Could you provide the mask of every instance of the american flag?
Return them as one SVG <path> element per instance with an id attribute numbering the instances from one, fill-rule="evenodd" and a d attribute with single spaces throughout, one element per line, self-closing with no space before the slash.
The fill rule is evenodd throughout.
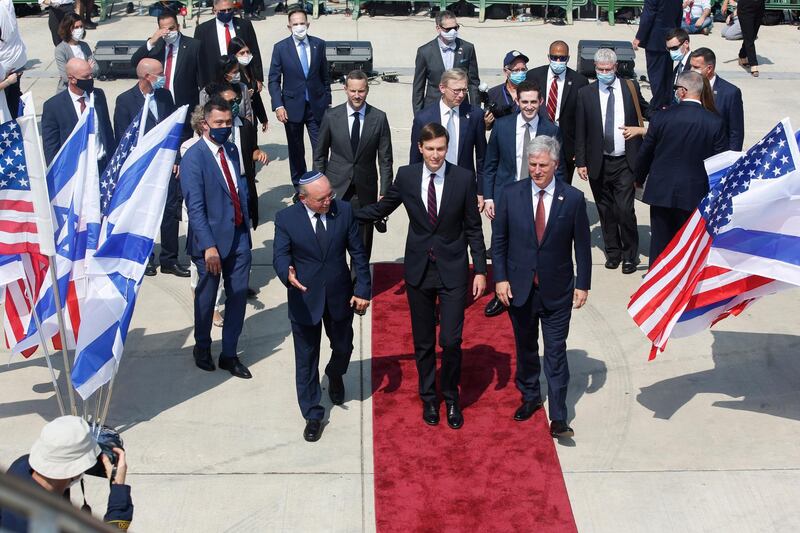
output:
<path id="1" fill-rule="evenodd" d="M 116 187 L 122 167 L 128 157 L 135 147 L 138 141 L 142 115 L 142 111 L 140 111 L 127 128 L 115 151 L 113 156 L 107 165 L 100 179 L 100 199 L 101 203 L 100 208 L 103 215 L 107 215 L 108 207 Z"/>
<path id="2" fill-rule="evenodd" d="M 629 314 L 653 343 L 650 360 L 663 350 L 670 337 L 685 337 L 706 329 L 727 316 L 739 314 L 759 297 L 797 286 L 796 266 L 800 257 L 794 219 L 800 206 L 795 192 L 800 176 L 797 172 L 798 147 L 788 121 L 784 120 L 732 165 L 706 196 L 684 226 L 654 263 L 628 304 Z"/>

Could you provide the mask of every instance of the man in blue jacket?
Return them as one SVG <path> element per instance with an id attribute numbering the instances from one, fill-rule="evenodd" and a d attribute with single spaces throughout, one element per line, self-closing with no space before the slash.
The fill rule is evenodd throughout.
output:
<path id="1" fill-rule="evenodd" d="M 641 14 L 637 33 L 635 38 L 632 42 L 634 50 L 644 47 L 646 60 L 647 72 L 652 91 L 652 96 L 650 104 L 655 111 L 671 105 L 672 97 L 672 60 L 666 45 L 666 36 L 672 29 L 680 27 L 681 23 L 682 4 L 680 0 L 645 0 Z"/>
<path id="2" fill-rule="evenodd" d="M 353 348 L 353 330 L 352 325 L 354 310 L 362 316 L 369 305 L 371 290 L 369 264 L 350 203 L 336 200 L 328 178 L 321 173 L 313 171 L 303 175 L 299 182 L 299 202 L 278 212 L 276 216 L 273 261 L 275 271 L 288 290 L 289 317 L 291 322 L 295 354 L 297 398 L 306 424 L 304 435 L 305 441 L 314 442 L 320 438 L 325 407 L 320 406 L 321 390 L 319 380 L 320 339 L 323 325 L 331 344 L 332 354 L 325 371 L 329 379 L 329 396 L 334 405 L 343 405 L 345 394 L 343 376 L 347 370 Z M 352 260 L 355 277 L 355 287 L 347 261 L 348 252 Z"/>
<path id="3" fill-rule="evenodd" d="M 715 106 L 726 127 L 728 150 L 741 151 L 743 147 L 744 137 L 744 115 L 742 93 L 738 87 L 717 75 L 715 71 L 716 61 L 716 54 L 708 48 L 703 47 L 692 52 L 689 60 L 692 69 L 708 79 L 713 91 Z"/>

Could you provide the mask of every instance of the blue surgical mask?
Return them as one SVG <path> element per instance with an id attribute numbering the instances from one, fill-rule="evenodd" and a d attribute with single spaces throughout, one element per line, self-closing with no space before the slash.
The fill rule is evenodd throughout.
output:
<path id="1" fill-rule="evenodd" d="M 680 61 L 684 58 L 684 53 L 679 50 L 670 50 L 670 55 L 672 60 L 675 61 Z"/>
<path id="2" fill-rule="evenodd" d="M 615 81 L 616 77 L 615 73 L 596 73 L 598 81 L 606 85 L 610 85 Z"/>
<path id="3" fill-rule="evenodd" d="M 554 61 L 550 61 L 550 68 L 555 75 L 559 75 L 565 71 L 567 66 L 566 62 Z"/>
<path id="4" fill-rule="evenodd" d="M 155 90 L 161 89 L 165 87 L 165 82 L 166 78 L 162 75 L 157 77 L 156 80 L 151 83 L 152 89 Z"/>
<path id="5" fill-rule="evenodd" d="M 226 24 L 231 22 L 233 18 L 233 14 L 232 12 L 224 13 L 221 12 L 216 14 L 217 19 L 221 22 L 221 23 Z"/>
<path id="6" fill-rule="evenodd" d="M 209 137 L 216 143 L 222 145 L 230 137 L 232 129 L 231 127 L 222 127 L 220 128 L 210 128 L 209 133 Z"/>
<path id="7" fill-rule="evenodd" d="M 509 76 L 510 81 L 515 85 L 519 85 L 522 82 L 526 80 L 527 73 L 525 72 L 511 72 Z"/>

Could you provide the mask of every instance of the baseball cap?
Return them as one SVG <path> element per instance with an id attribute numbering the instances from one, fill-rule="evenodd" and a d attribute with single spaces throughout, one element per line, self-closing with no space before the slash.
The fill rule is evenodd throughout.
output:
<path id="1" fill-rule="evenodd" d="M 508 66 L 518 59 L 522 59 L 525 63 L 529 62 L 529 58 L 518 50 L 513 50 L 508 52 L 505 56 L 503 64 L 504 67 Z"/>

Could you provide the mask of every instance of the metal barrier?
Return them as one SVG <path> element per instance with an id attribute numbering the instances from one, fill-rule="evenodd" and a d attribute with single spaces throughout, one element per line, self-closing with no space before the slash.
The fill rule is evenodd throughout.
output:
<path id="1" fill-rule="evenodd" d="M 482 22 L 485 20 L 485 15 L 486 7 L 492 4 L 503 4 L 539 6 L 560 7 L 566 11 L 567 24 L 573 24 L 573 14 L 574 10 L 588 4 L 588 0 L 517 0 L 509 2 L 508 0 L 468 0 L 468 2 L 478 7 L 479 11 L 479 21 Z"/>

